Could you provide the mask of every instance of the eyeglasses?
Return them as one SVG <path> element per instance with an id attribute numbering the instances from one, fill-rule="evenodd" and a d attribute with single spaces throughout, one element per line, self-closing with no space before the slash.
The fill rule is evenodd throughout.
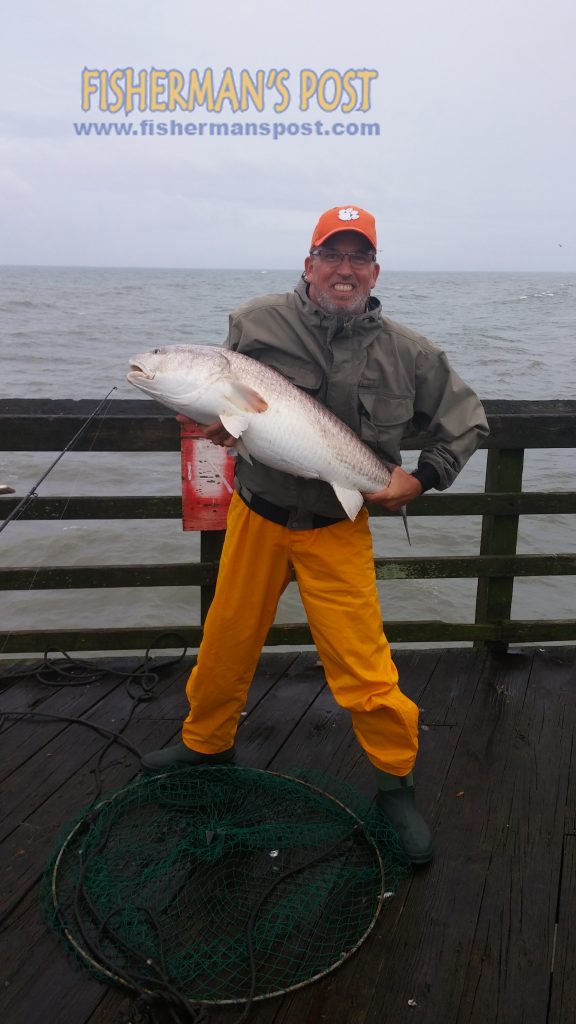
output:
<path id="1" fill-rule="evenodd" d="M 310 256 L 317 256 L 324 262 L 334 266 L 339 266 L 347 256 L 352 267 L 366 267 L 371 263 L 375 261 L 376 257 L 374 253 L 366 251 L 341 252 L 335 249 L 318 247 L 310 251 Z"/>

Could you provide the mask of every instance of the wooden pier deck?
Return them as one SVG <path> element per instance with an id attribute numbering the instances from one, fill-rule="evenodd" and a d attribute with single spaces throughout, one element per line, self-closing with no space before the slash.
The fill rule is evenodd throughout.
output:
<path id="1" fill-rule="evenodd" d="M 339 970 L 298 992 L 254 1005 L 250 1020 L 257 1024 L 571 1024 L 576 1024 L 576 647 L 524 648 L 505 655 L 462 649 L 398 652 L 403 689 L 422 707 L 421 751 L 417 771 L 418 802 L 436 830 L 435 864 L 406 878 L 361 949 Z M 0 1017 L 4 1024 L 115 1024 L 131 1020 L 126 992 L 105 986 L 73 963 L 43 922 L 38 903 L 39 879 L 58 830 L 94 795 L 94 762 L 106 739 L 84 726 L 59 721 L 3 718 L 1 736 L 2 799 L 0 844 L 3 918 L 0 953 Z M 253 767 L 287 770 L 297 767 L 326 770 L 366 792 L 374 788 L 371 772 L 351 732 L 348 716 L 335 705 L 313 653 L 270 653 L 262 656 L 238 737 L 238 761 Z M 113 730 L 122 730 L 132 706 L 125 686 L 112 674 L 96 684 L 48 689 L 31 676 L 11 681 L 0 664 L 0 712 L 27 710 L 84 718 Z M 125 736 L 142 751 L 167 744 L 177 735 L 184 708 L 183 685 L 190 663 L 164 670 L 152 701 L 138 705 L 126 728 Z M 129 781 L 139 771 L 135 757 L 116 745 L 106 755 L 102 784 L 108 790 Z M 233 1024 L 240 1007 L 210 1011 L 212 1024 Z"/>

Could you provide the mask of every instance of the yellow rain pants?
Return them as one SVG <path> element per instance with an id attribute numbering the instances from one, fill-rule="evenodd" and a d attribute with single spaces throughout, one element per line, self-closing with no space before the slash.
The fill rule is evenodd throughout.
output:
<path id="1" fill-rule="evenodd" d="M 333 696 L 340 705 L 350 711 L 356 737 L 376 769 L 403 777 L 412 770 L 418 747 L 418 707 L 398 689 L 398 674 L 383 630 L 373 563 L 373 550 L 366 509 L 362 510 L 356 520 L 310 530 L 292 530 L 271 522 L 250 510 L 235 493 L 229 509 L 227 528 L 215 596 L 208 613 L 197 663 L 189 678 L 186 691 L 191 710 L 183 725 L 182 742 L 200 753 L 216 753 L 231 747 L 265 638 L 274 619 L 277 603 L 294 570 L 310 627 Z"/>

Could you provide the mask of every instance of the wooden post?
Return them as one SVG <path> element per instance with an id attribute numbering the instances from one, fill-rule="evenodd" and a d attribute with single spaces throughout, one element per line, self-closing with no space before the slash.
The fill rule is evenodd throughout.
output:
<path id="1" fill-rule="evenodd" d="M 511 619 L 514 576 L 506 577 L 487 577 L 478 579 L 475 623 L 493 623 Z M 485 490 L 490 493 L 521 492 L 524 458 L 524 449 L 488 449 Z M 480 555 L 516 555 L 519 514 L 497 516 L 483 515 Z M 474 648 L 487 648 L 500 652 L 507 651 L 507 643 L 500 641 L 480 641 L 474 643 Z"/>

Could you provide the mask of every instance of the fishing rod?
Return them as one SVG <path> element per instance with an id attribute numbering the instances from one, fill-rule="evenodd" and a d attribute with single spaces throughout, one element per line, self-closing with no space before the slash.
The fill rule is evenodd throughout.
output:
<path id="1" fill-rule="evenodd" d="M 19 512 L 23 511 L 36 495 L 37 489 L 50 473 L 61 459 L 72 447 L 90 423 L 98 414 L 117 387 L 115 385 L 102 400 L 94 411 L 90 415 L 71 440 L 64 448 L 36 483 L 22 499 L 0 525 L 0 532 L 2 532 L 8 524 L 16 518 Z"/>

